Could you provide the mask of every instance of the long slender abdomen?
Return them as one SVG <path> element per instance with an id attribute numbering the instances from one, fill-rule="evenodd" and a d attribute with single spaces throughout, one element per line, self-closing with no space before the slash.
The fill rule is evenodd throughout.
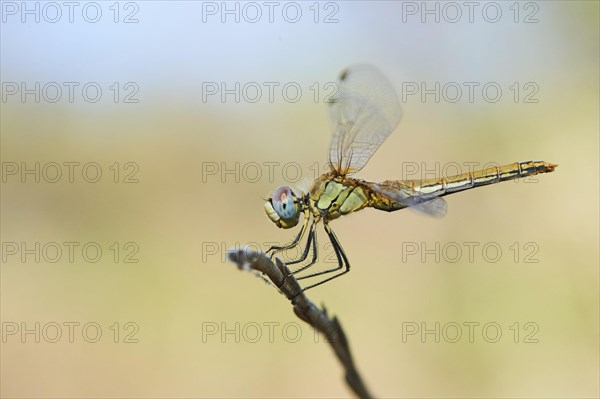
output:
<path id="1" fill-rule="evenodd" d="M 529 161 L 527 162 L 516 162 L 508 165 L 492 167 L 480 170 L 443 178 L 428 179 L 422 180 L 406 180 L 395 182 L 397 184 L 401 184 L 407 186 L 420 193 L 427 196 L 440 196 L 481 186 L 529 176 L 542 173 L 548 173 L 553 171 L 557 165 L 540 161 Z M 388 181 L 381 184 L 387 184 L 394 185 L 394 181 Z"/>

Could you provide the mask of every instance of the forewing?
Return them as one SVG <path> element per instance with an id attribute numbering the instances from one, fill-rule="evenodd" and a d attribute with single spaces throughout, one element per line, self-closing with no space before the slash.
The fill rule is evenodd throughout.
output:
<path id="1" fill-rule="evenodd" d="M 340 74 L 338 91 L 330 100 L 330 114 L 333 125 L 333 135 L 329 153 L 329 160 L 332 168 L 340 174 L 344 175 L 356 172 L 363 168 L 374 153 L 396 127 L 401 118 L 401 109 L 397 95 L 392 85 L 376 68 L 366 65 L 356 65 L 345 70 Z"/>

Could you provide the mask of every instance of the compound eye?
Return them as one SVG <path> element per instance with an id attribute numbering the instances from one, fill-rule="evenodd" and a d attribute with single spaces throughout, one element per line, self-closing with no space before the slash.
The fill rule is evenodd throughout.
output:
<path id="1" fill-rule="evenodd" d="M 286 186 L 282 186 L 275 190 L 272 199 L 272 204 L 274 209 L 281 218 L 287 220 L 292 219 L 296 217 L 298 213 L 298 207 L 295 201 L 295 196 L 290 187 Z"/>

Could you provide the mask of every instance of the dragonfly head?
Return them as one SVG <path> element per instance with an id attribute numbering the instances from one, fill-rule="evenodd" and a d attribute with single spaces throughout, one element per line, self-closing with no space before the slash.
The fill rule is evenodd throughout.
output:
<path id="1" fill-rule="evenodd" d="M 287 229 L 296 226 L 298 223 L 300 214 L 299 199 L 289 186 L 281 186 L 275 190 L 272 196 L 268 198 L 264 207 L 267 214 L 271 221 L 275 223 L 278 227 Z"/>

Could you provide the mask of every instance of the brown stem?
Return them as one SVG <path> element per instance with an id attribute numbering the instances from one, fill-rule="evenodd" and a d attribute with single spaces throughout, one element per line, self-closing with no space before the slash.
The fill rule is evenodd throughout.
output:
<path id="1" fill-rule="evenodd" d="M 329 318 L 325 308 L 319 309 L 304 293 L 296 278 L 291 274 L 288 268 L 279 258 L 275 258 L 275 265 L 266 253 L 243 250 L 238 250 L 228 252 L 228 258 L 242 270 L 254 270 L 266 275 L 271 281 L 292 303 L 294 313 L 301 319 L 323 334 L 333 349 L 338 359 L 344 368 L 346 382 L 359 398 L 370 398 L 371 396 L 354 364 L 346 336 L 337 318 Z"/>

